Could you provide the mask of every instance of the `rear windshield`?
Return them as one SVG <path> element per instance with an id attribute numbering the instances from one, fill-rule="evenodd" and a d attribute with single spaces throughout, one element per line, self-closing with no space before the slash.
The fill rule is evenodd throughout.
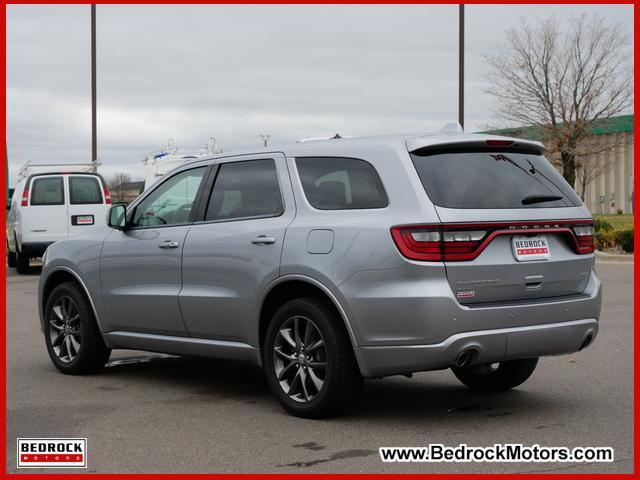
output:
<path id="1" fill-rule="evenodd" d="M 101 190 L 97 178 L 93 177 L 75 176 L 69 177 L 70 203 L 73 204 L 99 204 L 103 203 Z"/>
<path id="2" fill-rule="evenodd" d="M 464 152 L 462 153 L 443 153 L 423 156 L 415 154 L 411 156 L 420 179 L 431 201 L 436 205 L 449 208 L 473 209 L 545 208 L 577 206 L 581 205 L 581 201 L 574 191 L 553 166 L 541 155 L 524 153 L 494 152 Z"/>
<path id="3" fill-rule="evenodd" d="M 34 179 L 33 183 L 32 192 L 31 205 L 64 205 L 64 194 L 63 181 L 62 177 L 49 177 L 47 178 L 42 178 Z"/>

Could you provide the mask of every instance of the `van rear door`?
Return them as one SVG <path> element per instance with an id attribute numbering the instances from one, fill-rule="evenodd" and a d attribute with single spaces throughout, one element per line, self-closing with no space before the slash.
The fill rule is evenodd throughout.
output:
<path id="1" fill-rule="evenodd" d="M 22 235 L 21 243 L 50 243 L 68 237 L 66 195 L 63 175 L 39 175 L 31 178 L 27 183 L 27 200 L 22 200 L 28 205 L 23 205 L 20 210 L 20 220 Z"/>
<path id="2" fill-rule="evenodd" d="M 97 175 L 83 174 L 71 174 L 67 176 L 68 186 L 68 213 L 66 221 L 70 236 L 88 232 L 95 228 L 105 225 L 107 212 L 110 207 L 110 198 L 101 178 Z"/>

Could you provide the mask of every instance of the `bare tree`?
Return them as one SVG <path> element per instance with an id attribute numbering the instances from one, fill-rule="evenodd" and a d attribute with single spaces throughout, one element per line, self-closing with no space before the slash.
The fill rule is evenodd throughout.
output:
<path id="1" fill-rule="evenodd" d="M 129 173 L 120 171 L 116 171 L 111 177 L 108 182 L 109 189 L 115 203 L 124 202 L 124 195 L 125 193 L 123 188 L 124 184 L 131 182 L 131 177 Z"/>
<path id="2" fill-rule="evenodd" d="M 521 27 L 507 31 L 506 48 L 495 54 L 485 56 L 490 67 L 488 78 L 490 86 L 486 91 L 497 100 L 495 110 L 502 119 L 522 125 L 536 126 L 567 181 L 575 187 L 581 145 L 591 133 L 594 122 L 601 122 L 633 106 L 633 81 L 629 35 L 621 25 L 607 25 L 603 18 L 580 16 L 567 20 L 565 26 L 552 17 L 533 25 L 523 20 Z M 591 173 L 582 179 L 592 181 L 595 170 L 591 169 Z"/>

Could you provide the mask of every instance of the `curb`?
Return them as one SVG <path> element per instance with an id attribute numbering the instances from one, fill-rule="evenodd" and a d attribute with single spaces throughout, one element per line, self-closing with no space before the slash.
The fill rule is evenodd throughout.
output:
<path id="1" fill-rule="evenodd" d="M 628 254 L 625 255 L 621 254 L 614 254 L 596 251 L 595 252 L 595 256 L 597 261 L 602 262 L 608 262 L 621 263 L 634 264 L 634 254 Z"/>

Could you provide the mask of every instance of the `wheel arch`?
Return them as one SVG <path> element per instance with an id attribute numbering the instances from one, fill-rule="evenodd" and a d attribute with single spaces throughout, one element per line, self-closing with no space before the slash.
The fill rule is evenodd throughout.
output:
<path id="1" fill-rule="evenodd" d="M 66 282 L 72 282 L 80 286 L 90 304 L 100 332 L 102 332 L 100 321 L 92 298 L 87 287 L 78 274 L 68 267 L 60 266 L 50 272 L 42 285 L 41 291 L 39 308 L 41 313 L 41 327 L 44 328 L 44 313 L 47 301 L 52 291 L 59 285 Z"/>
<path id="2" fill-rule="evenodd" d="M 310 277 L 302 275 L 287 275 L 279 278 L 270 284 L 261 297 L 259 312 L 259 326 L 258 337 L 260 350 L 263 346 L 266 332 L 270 321 L 273 315 L 280 306 L 290 300 L 307 296 L 313 296 L 325 298 L 333 307 L 342 320 L 351 342 L 353 349 L 358 345 L 347 314 L 337 298 L 327 287 L 320 282 Z"/>

